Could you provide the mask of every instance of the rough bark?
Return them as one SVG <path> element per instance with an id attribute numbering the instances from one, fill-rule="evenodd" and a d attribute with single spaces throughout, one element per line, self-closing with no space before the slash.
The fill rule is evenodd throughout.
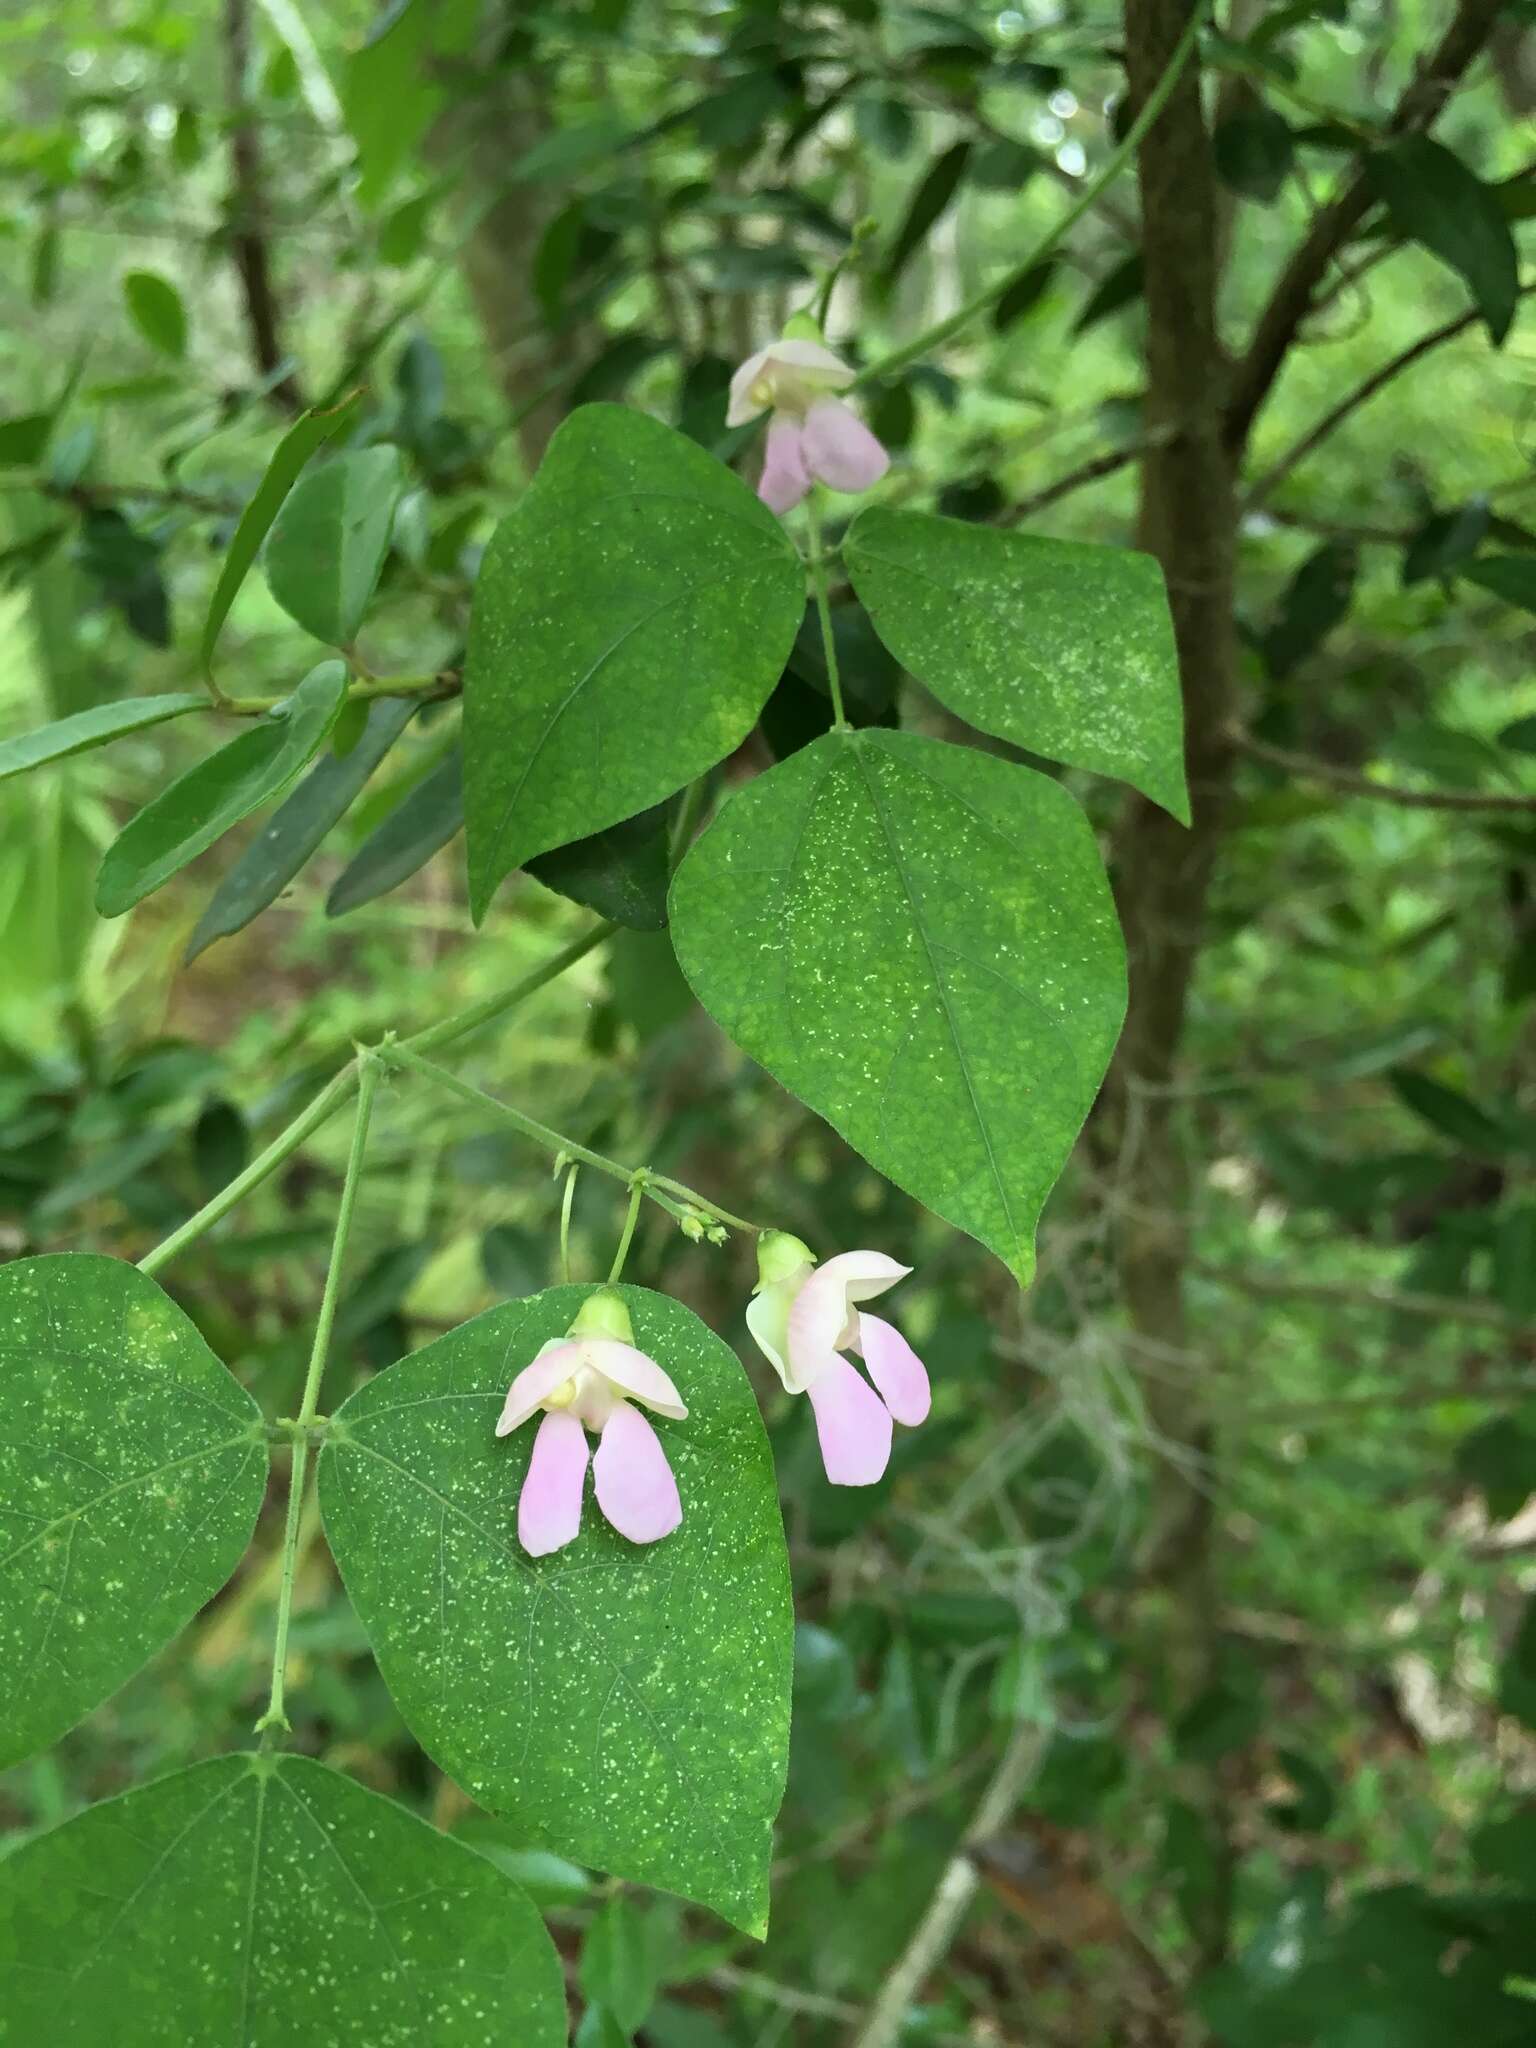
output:
<path id="1" fill-rule="evenodd" d="M 1219 202 L 1197 71 L 1191 65 L 1139 152 L 1148 331 L 1148 448 L 1142 463 L 1138 538 L 1164 565 L 1181 668 L 1193 826 L 1188 830 L 1140 798 L 1127 807 L 1113 853 L 1117 895 L 1130 957 L 1132 1003 L 1110 1082 L 1108 1109 L 1117 1144 L 1118 1241 L 1125 1306 L 1135 1335 L 1159 1358 L 1187 1352 L 1188 1162 L 1170 1093 L 1228 800 L 1236 648 L 1233 599 L 1235 504 L 1233 465 L 1222 436 L 1221 399 L 1227 369 L 1216 325 Z M 1172 1714 L 1199 1695 L 1211 1678 L 1218 1640 L 1210 1572 L 1210 1499 L 1194 1468 L 1210 1451 L 1211 1434 L 1196 1375 L 1148 1378 L 1144 1397 L 1150 1421 L 1170 1453 L 1158 1463 L 1159 1481 L 1145 1563 L 1158 1598 Z M 1127 0 L 1126 45 L 1132 100 L 1144 97 L 1162 73 L 1188 19 L 1189 0 Z M 1197 1930 L 1202 1963 L 1224 1952 L 1230 1903 L 1219 1785 L 1208 1774 L 1182 1788 L 1202 1821 L 1220 1873 Z"/>
<path id="2" fill-rule="evenodd" d="M 284 360 L 278 304 L 272 282 L 266 226 L 266 190 L 259 129 L 248 104 L 247 84 L 250 61 L 249 0 L 225 0 L 224 33 L 230 116 L 231 218 L 230 250 L 240 283 L 254 367 L 262 381 L 272 380 Z M 289 372 L 269 384 L 272 400 L 293 414 L 303 409 L 304 400 L 296 378 Z"/>

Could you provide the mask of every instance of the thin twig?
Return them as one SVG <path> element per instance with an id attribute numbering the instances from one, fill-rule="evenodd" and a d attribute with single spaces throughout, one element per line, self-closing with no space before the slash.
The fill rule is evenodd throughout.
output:
<path id="1" fill-rule="evenodd" d="M 302 412 L 305 402 L 295 377 L 290 373 L 279 374 L 286 358 L 280 339 L 280 322 L 268 257 L 264 177 L 259 134 L 249 102 L 250 27 L 248 0 L 225 0 L 224 27 L 230 111 L 230 161 L 235 213 L 242 223 L 231 234 L 231 251 L 240 278 L 255 368 L 274 399 L 290 413 Z"/>
<path id="2" fill-rule="evenodd" d="M 1231 742 L 1240 752 L 1305 779 L 1321 782 L 1348 793 L 1405 808 L 1468 813 L 1536 814 L 1536 795 L 1493 793 L 1474 791 L 1422 791 L 1382 782 L 1324 760 L 1267 743 L 1234 726 L 1228 730 Z"/>

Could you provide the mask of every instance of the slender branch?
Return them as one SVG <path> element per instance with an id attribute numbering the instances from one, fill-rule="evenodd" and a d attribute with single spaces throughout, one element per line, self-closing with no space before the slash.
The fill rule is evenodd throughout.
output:
<path id="1" fill-rule="evenodd" d="M 557 1158 L 577 1161 L 620 1181 L 632 1189 L 639 1183 L 645 1195 L 681 1223 L 697 1222 L 700 1218 L 757 1236 L 765 1227 L 736 1215 L 682 1183 L 646 1169 L 628 1166 L 581 1144 L 422 1057 L 408 1041 L 382 1045 L 378 1056 L 386 1065 L 403 1067 L 428 1079 L 446 1091 L 518 1129 Z"/>
<path id="2" fill-rule="evenodd" d="M 910 2009 L 926 1979 L 943 1960 L 978 1889 L 980 1878 L 975 1864 L 963 1846 L 948 1862 L 921 1920 L 850 2042 L 850 2048 L 893 2048 L 903 2033 Z M 979 1843 L 997 1834 L 1008 1822 L 1038 1765 L 1046 1736 L 1035 1724 L 1015 1724 L 1004 1753 L 976 1808 L 966 1835 L 966 1843 Z"/>
<path id="3" fill-rule="evenodd" d="M 1162 72 L 1140 106 L 1137 115 L 1096 176 L 1083 187 L 1078 197 L 1022 262 L 1011 266 L 953 313 L 861 370 L 852 388 L 859 388 L 891 375 L 934 350 L 996 304 L 1019 279 L 1045 259 L 1133 161 L 1142 142 L 1161 115 L 1193 53 L 1208 1 L 1201 0 L 1191 10 L 1188 21 Z M 1496 12 L 1500 0 L 1486 0 Z"/>
<path id="4" fill-rule="evenodd" d="M 1285 266 L 1257 322 L 1248 349 L 1233 374 L 1223 433 L 1229 449 L 1241 449 L 1313 302 L 1317 291 L 1336 253 L 1368 213 L 1375 197 L 1364 168 L 1358 169 L 1338 197 L 1320 212 Z M 1501 11 L 1502 0 L 1462 0 L 1442 40 L 1399 99 L 1385 130 L 1389 136 L 1403 135 L 1429 127 L 1488 38 Z"/>
<path id="5" fill-rule="evenodd" d="M 1024 522 L 1058 500 L 1139 460 L 1153 448 L 1164 445 L 1174 437 L 1176 431 L 1171 425 L 1134 442 L 1102 453 L 1063 475 L 1031 495 L 1006 508 L 998 517 L 998 524 L 1012 525 Z"/>
<path id="6" fill-rule="evenodd" d="M 1243 513 L 1255 510 L 1286 477 L 1337 430 L 1357 410 L 1419 360 L 1478 322 L 1482 316 L 1475 307 L 1425 334 L 1369 375 L 1327 412 L 1251 486 L 1240 508 Z M 1536 289 L 1536 282 L 1521 286 L 1522 295 Z"/>
<path id="7" fill-rule="evenodd" d="M 283 1131 L 223 1189 L 138 1262 L 138 1270 L 151 1276 L 231 1211 L 245 1196 L 266 1181 L 302 1144 L 330 1118 L 357 1086 L 358 1073 L 356 1061 L 348 1063 Z"/>
<path id="8" fill-rule="evenodd" d="M 318 1402 L 335 1318 L 346 1251 L 360 1183 L 372 1108 L 382 1069 L 376 1057 L 364 1056 L 359 1065 L 358 1099 L 352 1141 L 338 1208 L 331 1252 L 299 1410 L 293 1426 L 291 1465 L 269 1699 L 266 1710 L 256 1725 L 266 1742 L 289 1727 L 285 1712 L 286 1661 L 301 1519 L 311 1435 L 318 1418 Z"/>
<path id="9" fill-rule="evenodd" d="M 294 375 L 280 372 L 286 356 L 281 344 L 279 314 L 271 279 L 267 241 L 264 175 L 259 134 L 249 105 L 247 87 L 250 58 L 249 0 L 225 0 L 224 27 L 230 111 L 230 142 L 233 200 L 232 215 L 239 220 L 231 235 L 231 252 L 240 278 L 255 367 L 261 380 L 269 384 L 271 394 L 290 414 L 303 411 L 304 400 Z"/>
<path id="10" fill-rule="evenodd" d="M 811 551 L 807 565 L 817 611 L 834 715 L 833 731 L 850 730 L 844 707 L 835 638 L 830 611 L 826 565 L 819 514 L 813 502 L 814 492 L 806 500 L 806 512 Z"/>
<path id="11" fill-rule="evenodd" d="M 1402 808 L 1475 813 L 1536 813 L 1536 795 L 1489 793 L 1474 791 L 1420 791 L 1380 781 L 1321 759 L 1278 747 L 1234 727 L 1228 729 L 1231 742 L 1242 753 L 1305 779 L 1322 782 L 1350 794 L 1392 804 Z"/>

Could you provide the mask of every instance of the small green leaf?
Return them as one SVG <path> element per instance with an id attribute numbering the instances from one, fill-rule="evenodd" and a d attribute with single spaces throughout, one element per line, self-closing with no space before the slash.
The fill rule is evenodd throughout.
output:
<path id="1" fill-rule="evenodd" d="M 698 1901 L 753 1935 L 766 1926 L 768 1858 L 787 1756 L 791 1628 L 787 1563 L 772 1462 L 754 1397 L 735 1355 L 678 1301 L 624 1286 L 638 1345 L 666 1368 L 690 1411 L 680 1423 L 653 1416 L 683 1499 L 682 1527 L 657 1545 L 633 1546 L 607 1526 L 588 1491 L 577 1541 L 547 1558 L 529 1558 L 516 1541 L 516 1511 L 536 1424 L 498 1441 L 493 1430 L 509 1382 L 547 1340 L 563 1335 L 590 1289 L 562 1286 L 491 1310 L 377 1376 L 341 1406 L 320 1460 L 320 1498 L 326 1529 L 350 1594 L 399 1709 L 424 1749 L 480 1803 L 516 1824 L 526 1842 Z"/>
<path id="2" fill-rule="evenodd" d="M 1516 607 L 1536 613 L 1536 555 L 1504 555 L 1485 557 L 1462 566 L 1459 571 L 1460 576 Z"/>
<path id="3" fill-rule="evenodd" d="M 900 662 L 954 712 L 978 728 L 1053 759 L 1121 778 L 1188 824 L 1177 655 L 1161 570 L 1152 556 L 1130 550 L 1009 532 L 930 515 L 869 507 L 857 517 L 843 544 L 847 571 L 882 640 Z"/>
<path id="4" fill-rule="evenodd" d="M 1032 1273 L 1034 1224 L 1096 1094 L 1125 1013 L 1125 953 L 1091 827 L 1064 787 L 1029 769 L 928 738 L 872 728 L 821 738 L 736 793 L 684 861 L 673 884 L 671 929 L 679 961 L 700 1000 L 739 1046 L 830 1122 L 879 1172 L 999 1254 L 1024 1283 Z"/>
<path id="5" fill-rule="evenodd" d="M 206 694 L 181 692 L 101 704 L 0 743 L 0 781 L 35 768 L 105 744 L 125 734 L 147 728 L 210 706 Z"/>
<path id="6" fill-rule="evenodd" d="M 656 1921 L 623 1895 L 610 1898 L 588 1929 L 582 1948 L 579 1983 L 584 1996 L 605 2008 L 627 2034 L 642 2026 L 654 2002 L 666 1956 L 657 1952 Z"/>
<path id="7" fill-rule="evenodd" d="M 1422 245 L 1463 277 L 1496 346 L 1505 339 L 1518 301 L 1518 258 L 1508 221 L 1496 190 L 1483 182 L 1445 146 L 1423 135 L 1408 135 L 1366 156 L 1366 173 L 1401 236 Z"/>
<path id="8" fill-rule="evenodd" d="M 340 661 L 326 661 L 310 672 L 286 703 L 173 782 L 126 825 L 104 857 L 97 879 L 96 906 L 102 916 L 118 916 L 161 886 L 251 812 L 280 795 L 318 750 L 340 710 L 347 687 L 346 668 Z"/>
<path id="9" fill-rule="evenodd" d="M 1130 252 L 1100 278 L 1073 324 L 1073 335 L 1081 335 L 1102 321 L 1141 298 L 1144 290 L 1144 259 L 1140 248 Z"/>
<path id="10" fill-rule="evenodd" d="M 566 2009 L 558 1957 L 532 1904 L 493 1863 L 335 1771 L 304 1757 L 236 1754 L 205 1761 L 97 1806 L 19 1848 L 0 1867 L 0 1976 L 4 1979 L 6 2039 L 71 2048 L 150 2048 L 150 2044 L 237 2043 L 243 2048 L 458 2048 L 564 2048 Z"/>
<path id="11" fill-rule="evenodd" d="M 1529 1200 L 1511 1205 L 1501 1213 L 1494 1244 L 1493 1290 L 1499 1302 L 1511 1315 L 1536 1322 L 1536 1201 Z"/>
<path id="12" fill-rule="evenodd" d="M 259 1411 L 184 1314 L 152 1280 L 111 1257 L 74 1253 L 17 1260 L 0 1271 L 0 1307 L 6 1336 L 0 1354 L 0 1769 L 50 1744 L 109 1696 L 179 1633 L 230 1576 L 249 1543 L 265 1490 L 268 1462 Z"/>
<path id="13" fill-rule="evenodd" d="M 161 353 L 178 360 L 185 356 L 187 345 L 187 322 L 184 302 L 176 287 L 157 273 L 135 269 L 126 274 L 123 280 L 124 299 L 131 320 L 143 338 Z"/>
<path id="14" fill-rule="evenodd" d="M 878 272 L 878 285 L 885 290 L 890 290 L 954 198 L 964 178 L 972 147 L 969 141 L 959 141 L 942 153 L 931 165 L 911 197 L 904 219 Z"/>
<path id="15" fill-rule="evenodd" d="M 211 671 L 212 655 L 225 618 L 286 497 L 308 460 L 323 444 L 354 419 L 363 395 L 357 391 L 328 411 L 308 411 L 290 428 L 272 455 L 261 482 L 241 516 L 211 600 L 200 643 L 199 660 L 206 673 Z"/>
<path id="16" fill-rule="evenodd" d="M 1510 1150 L 1513 1135 L 1499 1122 L 1462 1093 L 1416 1070 L 1402 1068 L 1394 1070 L 1389 1077 L 1391 1086 L 1405 1106 L 1430 1127 L 1466 1149 L 1485 1157 L 1497 1157 Z"/>
<path id="17" fill-rule="evenodd" d="M 1218 174 L 1229 188 L 1266 206 L 1280 198 L 1294 161 L 1294 142 L 1290 125 L 1273 109 L 1259 100 L 1218 122 L 1212 137 L 1212 151 Z"/>
<path id="18" fill-rule="evenodd" d="M 327 916 L 337 917 L 392 890 L 416 873 L 463 829 L 462 758 L 457 745 L 375 828 L 337 880 L 326 902 Z"/>
<path id="19" fill-rule="evenodd" d="M 378 582 L 388 550 L 395 508 L 404 486 L 403 462 L 396 447 L 381 445 L 338 456 L 297 483 L 280 509 L 268 539 L 263 565 L 273 597 L 304 629 L 331 646 L 346 647 L 354 640 Z"/>
<path id="20" fill-rule="evenodd" d="M 1405 587 L 1432 577 L 1443 577 L 1462 566 L 1475 552 L 1489 529 L 1492 514 L 1487 497 L 1479 496 L 1452 510 L 1433 513 L 1424 521 L 1405 548 L 1400 578 Z"/>
<path id="21" fill-rule="evenodd" d="M 503 876 L 535 856 L 613 825 L 664 799 L 729 754 L 747 736 L 780 673 L 801 617 L 804 585 L 800 560 L 776 518 L 731 472 L 682 435 L 641 413 L 603 404 L 582 408 L 563 423 L 530 490 L 489 542 L 475 593 L 464 692 L 465 790 L 472 914 L 480 920 Z"/>
<path id="22" fill-rule="evenodd" d="M 240 931 L 276 899 L 316 852 L 333 826 L 341 819 L 419 707 L 417 699 L 381 698 L 366 708 L 363 734 L 344 756 L 326 755 L 285 801 L 219 885 L 192 934 L 184 958 L 189 963 L 217 939 Z"/>
<path id="23" fill-rule="evenodd" d="M 660 805 L 595 835 L 539 856 L 527 864 L 527 872 L 548 888 L 614 922 L 636 930 L 656 931 L 665 927 L 669 867 L 668 806 Z"/>
<path id="24" fill-rule="evenodd" d="M 1352 544 L 1331 540 L 1322 544 L 1301 564 L 1285 590 L 1275 618 L 1262 635 L 1262 653 L 1272 676 L 1280 680 L 1302 663 L 1349 611 L 1358 569 L 1358 555 Z"/>
<path id="25" fill-rule="evenodd" d="M 30 468 L 40 461 L 46 451 L 56 423 L 56 412 L 51 410 L 12 416 L 0 421 L 0 468 L 17 466 Z"/>

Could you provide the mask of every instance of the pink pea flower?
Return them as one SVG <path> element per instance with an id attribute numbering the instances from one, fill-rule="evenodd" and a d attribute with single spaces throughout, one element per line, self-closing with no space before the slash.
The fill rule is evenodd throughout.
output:
<path id="1" fill-rule="evenodd" d="M 512 1382 L 495 1434 L 502 1437 L 517 1429 L 539 1409 L 544 1410 L 518 1503 L 518 1540 L 530 1555 L 543 1556 L 569 1545 L 579 1533 L 588 1456 L 587 1430 L 600 1438 L 592 1464 L 596 1501 L 609 1524 L 637 1545 L 658 1541 L 680 1526 L 682 1512 L 676 1483 L 657 1433 L 632 1400 L 674 1420 L 683 1420 L 688 1412 L 667 1372 L 634 1346 L 631 1322 L 620 1295 L 604 1289 L 586 1299 L 566 1339 L 549 1341 Z"/>
<path id="2" fill-rule="evenodd" d="M 789 1393 L 806 1393 L 811 1401 L 827 1478 L 836 1485 L 874 1484 L 885 1471 L 891 1453 L 893 1421 L 915 1427 L 928 1417 L 931 1397 L 927 1370 L 898 1329 L 856 1305 L 886 1291 L 912 1270 L 875 1250 L 841 1253 L 817 1267 L 809 1248 L 787 1233 L 772 1232 L 759 1241 L 760 1281 L 745 1314 L 750 1331 Z M 842 1354 L 849 1351 L 861 1355 L 873 1387 Z"/>
<path id="3" fill-rule="evenodd" d="M 817 340 L 795 336 L 778 340 L 749 357 L 732 375 L 727 426 L 743 425 L 765 410 L 771 411 L 758 496 L 780 516 L 801 502 L 816 480 L 839 492 L 857 493 L 870 487 L 887 472 L 890 458 L 876 437 L 845 402 L 833 395 L 853 384 L 856 372 Z"/>

